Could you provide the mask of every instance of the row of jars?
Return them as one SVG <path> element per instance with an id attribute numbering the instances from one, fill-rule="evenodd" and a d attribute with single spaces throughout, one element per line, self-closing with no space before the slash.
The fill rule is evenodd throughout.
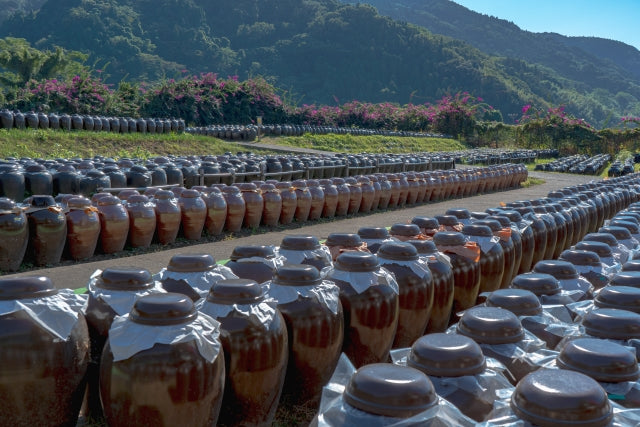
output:
<path id="1" fill-rule="evenodd" d="M 0 113 L 0 128 L 10 130 L 14 128 L 19 129 L 31 128 L 32 129 L 75 130 L 98 131 L 121 133 L 159 133 L 184 132 L 186 127 L 185 121 L 181 119 L 139 118 L 111 117 L 75 114 L 71 115 L 39 112 L 22 112 L 17 110 L 13 111 L 4 108 Z"/>
<path id="2" fill-rule="evenodd" d="M 155 276 L 141 269 L 109 269 L 95 274 L 88 283 L 89 303 L 85 312 L 93 338 L 90 363 L 86 352 L 88 343 L 71 342 L 82 353 L 64 368 L 78 373 L 93 366 L 93 403 L 97 387 L 108 422 L 115 425 L 131 422 L 162 424 L 179 420 L 197 424 L 214 424 L 219 414 L 244 417 L 258 413 L 271 418 L 278 399 L 274 396 L 284 390 L 282 402 L 293 404 L 320 398 L 320 389 L 335 370 L 342 350 L 357 368 L 385 361 L 390 348 L 408 348 L 428 332 L 453 332 L 479 340 L 480 347 L 505 367 L 498 369 L 515 384 L 527 384 L 528 365 L 540 367 L 525 357 L 527 350 L 541 350 L 545 345 L 528 336 L 525 348 L 516 347 L 526 335 L 512 315 L 495 308 L 470 309 L 484 297 L 479 292 L 495 290 L 504 283 L 496 276 L 483 280 L 483 272 L 492 274 L 496 259 L 486 255 L 531 224 L 508 220 L 512 208 L 504 206 L 505 215 L 495 215 L 495 222 L 476 212 L 469 216 L 479 220 L 464 226 L 464 210 L 458 209 L 431 219 L 429 228 L 421 217 L 408 224 L 360 230 L 357 235 L 330 235 L 324 246 L 311 236 L 286 236 L 278 248 L 260 247 L 236 248 L 226 267 L 217 265 L 209 255 L 177 255 Z M 52 321 L 39 310 L 25 310 L 41 328 L 39 338 L 28 341 L 37 346 L 48 340 L 61 344 L 81 322 L 75 296 L 61 297 L 44 278 L 4 279 L 5 300 L 19 300 L 21 305 L 55 306 L 58 313 L 76 313 L 75 321 Z M 553 265 L 552 260 L 541 260 L 534 265 L 534 273 L 516 275 L 509 286 L 561 298 L 554 301 L 588 299 L 590 292 L 570 269 L 571 263 Z M 403 410 L 380 413 L 381 401 L 362 401 L 364 389 L 353 383 L 350 398 L 345 387 L 345 403 L 369 415 L 392 417 L 412 412 Z M 604 186 L 611 190 L 605 207 L 626 206 L 639 196 L 631 181 L 617 180 Z M 23 361 L 29 364 L 43 353 L 50 362 L 60 360 L 40 347 L 29 357 L 17 350 L 10 363 L 2 364 L 24 373 Z M 596 235 L 632 230 L 633 206 Z M 585 232 L 597 223 L 597 209 L 591 199 L 572 207 L 584 213 Z M 271 321 L 286 326 L 287 333 L 261 341 L 258 337 Z M 265 395 L 257 391 L 266 383 L 270 395 L 253 408 L 241 392 L 249 388 L 251 396 Z M 61 380 L 49 381 L 42 391 L 51 393 L 51 384 L 61 384 L 78 395 L 80 389 Z M 387 365 L 374 371 L 385 387 L 400 382 L 386 379 Z M 101 346 L 94 329 L 108 330 L 109 344 Z M 224 399 L 228 395 L 242 400 L 221 411 Z M 430 399 L 421 406 L 425 410 L 441 400 L 429 391 Z M 616 328 L 601 326 L 590 329 L 590 334 L 610 332 Z M 506 359 L 504 347 L 485 349 L 482 345 L 512 345 Z M 25 387 L 9 374 L 10 381 L 21 394 Z M 286 352 L 286 368 L 272 361 Z M 223 341 L 236 328 L 242 330 L 236 338 Z M 31 394 L 28 398 L 43 404 L 47 399 Z M 534 252 L 546 252 L 548 241 L 543 246 L 534 246 Z M 565 336 L 572 329 L 560 329 L 555 336 Z M 611 416 L 607 400 L 603 406 L 606 417 Z M 259 368 L 268 365 L 285 376 L 278 376 L 275 371 Z M 207 314 L 220 320 L 220 326 L 207 318 Z M 58 388 L 52 392 L 58 397 L 66 396 Z M 193 301 L 200 305 L 200 313 L 194 312 Z M 235 358 L 232 343 L 236 343 L 239 355 Z M 249 349 L 262 349 L 258 358 Z M 628 238 L 630 247 L 637 249 L 637 243 Z M 447 348 L 441 341 L 431 347 Z M 7 418 L 14 425 L 23 419 Z M 628 323 L 618 329 L 632 331 Z M 18 410 L 7 416 L 24 416 Z M 76 309 L 63 306 L 74 301 Z M 235 279 L 251 273 L 253 278 Z M 11 399 L 26 399 L 24 393 Z M 397 398 L 394 404 L 407 403 Z"/>
<path id="3" fill-rule="evenodd" d="M 147 248 L 154 242 L 164 245 L 173 243 L 179 235 L 188 240 L 199 240 L 204 233 L 215 236 L 225 232 L 237 232 L 244 228 L 268 227 L 362 213 L 472 195 L 479 192 L 498 191 L 517 185 L 526 178 L 526 170 L 515 166 L 490 169 L 445 171 L 428 173 L 387 174 L 322 180 L 298 180 L 291 182 L 258 182 L 233 185 L 215 184 L 209 187 L 195 186 L 189 189 L 174 186 L 170 191 L 151 187 L 142 194 L 133 189 L 121 190 L 116 197 L 108 193 L 94 193 L 91 199 L 62 193 L 57 196 L 35 195 L 18 204 L 7 198 L 0 199 L 0 231 L 5 237 L 0 243 L 0 271 L 15 271 L 25 260 L 39 266 L 57 264 L 63 257 L 75 260 L 91 258 L 96 251 L 108 254 L 121 251 L 126 247 Z"/>

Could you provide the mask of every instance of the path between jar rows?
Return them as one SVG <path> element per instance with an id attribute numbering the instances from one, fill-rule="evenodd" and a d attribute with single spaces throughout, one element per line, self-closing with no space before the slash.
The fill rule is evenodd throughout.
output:
<path id="1" fill-rule="evenodd" d="M 217 260 L 227 259 L 236 245 L 279 245 L 285 235 L 298 234 L 313 235 L 323 240 L 332 232 L 355 233 L 362 226 L 390 226 L 395 223 L 406 223 L 416 216 L 432 216 L 442 214 L 449 208 L 463 207 L 473 211 L 483 211 L 488 208 L 499 206 L 501 202 L 535 199 L 546 196 L 549 191 L 594 180 L 593 176 L 538 172 L 531 172 L 529 176 L 544 179 L 546 183 L 526 188 L 506 191 L 409 207 L 386 212 L 382 212 L 314 224 L 291 230 L 276 230 L 265 233 L 214 242 L 210 242 L 168 250 L 138 255 L 92 262 L 86 262 L 8 275 L 2 277 L 13 277 L 31 275 L 48 276 L 56 287 L 77 289 L 86 286 L 90 276 L 97 269 L 128 266 L 143 268 L 155 273 L 166 267 L 171 257 L 176 254 L 185 253 L 209 253 Z"/>

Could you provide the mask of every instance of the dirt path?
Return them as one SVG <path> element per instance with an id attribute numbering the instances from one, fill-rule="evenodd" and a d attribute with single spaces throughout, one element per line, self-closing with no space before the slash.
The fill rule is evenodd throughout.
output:
<path id="1" fill-rule="evenodd" d="M 546 183 L 525 188 L 483 195 L 462 199 L 457 199 L 394 210 L 332 221 L 324 221 L 320 223 L 313 223 L 297 229 L 275 230 L 261 234 L 209 243 L 200 244 L 168 250 L 140 255 L 94 262 L 80 263 L 16 274 L 6 276 L 42 275 L 50 277 L 56 287 L 63 288 L 79 288 L 85 286 L 90 276 L 95 270 L 119 266 L 132 266 L 145 268 L 154 274 L 166 266 L 172 255 L 182 253 L 209 253 L 217 260 L 227 259 L 236 245 L 279 245 L 285 235 L 294 234 L 302 234 L 313 235 L 321 239 L 325 238 L 333 232 L 355 233 L 361 226 L 389 226 L 395 223 L 405 223 L 416 216 L 432 216 L 444 213 L 450 207 L 464 207 L 474 211 L 483 211 L 490 207 L 496 207 L 502 202 L 534 199 L 546 196 L 549 191 L 564 187 L 592 181 L 593 177 L 587 176 L 555 173 L 533 172 L 529 175 L 544 179 Z"/>

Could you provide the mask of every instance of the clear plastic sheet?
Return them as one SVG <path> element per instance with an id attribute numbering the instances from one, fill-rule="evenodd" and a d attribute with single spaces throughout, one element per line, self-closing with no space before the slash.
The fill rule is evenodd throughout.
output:
<path id="1" fill-rule="evenodd" d="M 536 427 L 528 421 L 521 420 L 512 410 L 510 404 L 511 396 L 514 390 L 510 389 L 504 389 L 499 392 L 501 398 L 495 401 L 493 410 L 489 416 L 489 420 L 479 424 L 478 427 Z M 640 423 L 640 409 L 628 409 L 621 406 L 610 400 L 614 415 L 613 422 L 607 427 L 637 427 Z"/>
<path id="2" fill-rule="evenodd" d="M 0 315 L 5 315 L 20 311 L 23 311 L 43 328 L 56 337 L 65 341 L 69 338 L 72 330 L 78 322 L 79 314 L 86 309 L 87 299 L 87 295 L 78 295 L 69 289 L 61 289 L 56 294 L 39 298 L 0 301 Z"/>
<path id="3" fill-rule="evenodd" d="M 580 291 L 587 295 L 592 294 L 594 288 L 592 284 L 588 280 L 583 277 L 579 275 L 578 278 L 572 279 L 565 279 L 559 280 L 561 286 L 563 290 L 568 291 Z"/>
<path id="4" fill-rule="evenodd" d="M 607 266 L 601 262 L 598 266 L 580 265 L 575 265 L 575 267 L 580 276 L 586 279 L 591 283 L 591 279 L 592 280 L 600 284 L 599 287 L 605 286 L 609 282 L 610 277 L 607 273 Z"/>
<path id="5" fill-rule="evenodd" d="M 98 269 L 91 276 L 87 286 L 88 292 L 97 300 L 101 300 L 112 309 L 118 315 L 124 315 L 130 312 L 135 302 L 139 297 L 155 293 L 163 293 L 167 292 L 161 286 L 160 282 L 154 280 L 154 286 L 147 289 L 136 291 L 118 291 L 101 288 L 96 286 L 96 282 L 103 271 Z"/>
<path id="6" fill-rule="evenodd" d="M 399 288 L 394 275 L 384 268 L 382 267 L 376 271 L 370 272 L 353 272 L 332 268 L 327 275 L 327 279 L 332 280 L 338 280 L 349 283 L 353 289 L 357 294 L 361 294 L 371 287 L 380 285 L 385 286 L 390 286 L 396 294 L 399 294 Z"/>
<path id="7" fill-rule="evenodd" d="M 391 238 L 381 239 L 368 239 L 362 238 L 362 241 L 367 243 L 367 246 L 370 247 L 376 245 L 380 246 L 386 243 L 394 242 L 398 242 L 398 239 L 397 239 L 393 237 L 389 237 Z"/>
<path id="8" fill-rule="evenodd" d="M 470 241 L 476 242 L 481 249 L 483 253 L 489 252 L 494 246 L 500 242 L 500 238 L 496 236 L 487 237 L 479 236 L 469 236 L 465 235 L 465 238 Z"/>
<path id="9" fill-rule="evenodd" d="M 198 313 L 197 318 L 191 322 L 183 324 L 158 326 L 137 324 L 129 319 L 129 314 L 116 317 L 109 331 L 109 341 L 115 361 L 125 360 L 144 350 L 150 349 L 156 344 L 173 344 L 191 342 L 195 342 L 201 356 L 210 362 L 214 361 L 221 349 L 219 337 L 220 333 L 220 323 L 206 314 Z"/>
<path id="10" fill-rule="evenodd" d="M 486 367 L 484 371 L 475 375 L 468 375 L 456 377 L 437 377 L 429 376 L 439 396 L 445 398 L 459 390 L 463 390 L 474 395 L 479 399 L 485 403 L 492 404 L 496 398 L 496 391 L 505 388 L 511 388 L 513 387 L 505 375 L 507 369 L 502 363 L 495 359 L 490 357 L 485 357 Z M 393 363 L 397 365 L 407 366 L 407 362 L 411 349 L 409 348 L 401 348 L 403 349 L 392 350 L 390 354 Z"/>
<path id="11" fill-rule="evenodd" d="M 378 259 L 382 267 L 393 264 L 401 266 L 410 268 L 413 273 L 422 278 L 427 275 L 430 275 L 430 271 L 427 263 L 423 258 L 419 257 L 419 259 L 415 261 L 404 261 L 390 260 L 380 257 Z"/>
<path id="12" fill-rule="evenodd" d="M 320 245 L 319 249 L 301 251 L 295 250 L 289 250 L 276 247 L 276 253 L 286 259 L 288 264 L 301 264 L 306 260 L 321 260 L 327 266 L 333 265 L 332 257 L 328 248 L 324 245 Z M 325 277 L 327 272 L 325 267 L 321 272 L 322 277 Z"/>
<path id="13" fill-rule="evenodd" d="M 570 312 L 565 305 L 557 304 L 543 304 L 543 310 L 559 320 L 560 321 L 566 323 L 573 323 L 573 317 Z"/>
<path id="14" fill-rule="evenodd" d="M 268 298 L 258 303 L 252 304 L 218 304 L 203 298 L 196 303 L 197 310 L 206 314 L 214 319 L 225 317 L 234 312 L 250 320 L 252 324 L 265 330 L 267 330 L 277 316 L 277 301 L 272 298 Z"/>
<path id="15" fill-rule="evenodd" d="M 519 316 L 520 320 L 523 327 L 530 332 L 546 342 L 548 348 L 554 348 L 562 339 L 568 333 L 573 330 L 574 326 L 572 323 L 564 322 L 552 315 L 543 308 L 542 314 L 530 316 Z"/>
<path id="16" fill-rule="evenodd" d="M 274 271 L 286 263 L 286 258 L 280 255 L 275 255 L 277 256 L 271 258 L 255 257 L 241 258 L 234 261 L 241 264 L 244 263 L 259 263 L 264 264 L 271 268 Z"/>
<path id="17" fill-rule="evenodd" d="M 239 277 L 234 274 L 230 268 L 220 265 L 216 265 L 212 270 L 201 272 L 180 272 L 170 271 L 165 268 L 163 268 L 160 272 L 153 276 L 154 280 L 161 281 L 166 279 L 183 280 L 189 284 L 202 298 L 206 298 L 212 286 L 221 280 L 230 279 L 236 279 Z"/>
<path id="18" fill-rule="evenodd" d="M 633 251 L 640 243 L 636 238 L 632 236 L 630 239 L 622 239 L 624 240 L 619 239 L 618 242 L 626 247 L 629 251 L 629 260 L 633 259 L 632 257 Z"/>
<path id="19" fill-rule="evenodd" d="M 265 283 L 268 295 L 276 300 L 278 304 L 284 304 L 292 302 L 300 298 L 298 297 L 315 299 L 330 309 L 332 313 L 337 314 L 340 305 L 339 296 L 339 287 L 333 282 L 329 280 L 323 280 L 321 284 L 308 286 L 281 286 L 276 284 L 271 281 Z"/>
<path id="20" fill-rule="evenodd" d="M 323 389 L 319 412 L 310 425 L 316 427 L 332 427 L 355 426 L 380 427 L 405 427 L 412 426 L 443 427 L 456 426 L 469 427 L 474 426 L 476 422 L 465 416 L 454 406 L 443 398 L 439 398 L 438 403 L 429 409 L 410 418 L 402 419 L 380 416 L 361 411 L 345 403 L 342 397 L 345 388 L 356 370 L 347 357 L 342 353 L 333 375 L 328 383 Z"/>
<path id="21" fill-rule="evenodd" d="M 546 305 L 565 305 L 582 300 L 587 296 L 587 293 L 579 289 L 569 290 L 562 289 L 561 292 L 551 295 L 542 295 L 539 297 L 541 304 Z"/>

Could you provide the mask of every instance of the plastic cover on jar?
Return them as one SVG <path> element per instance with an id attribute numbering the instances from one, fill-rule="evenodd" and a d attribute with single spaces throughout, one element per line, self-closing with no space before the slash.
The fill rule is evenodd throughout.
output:
<path id="1" fill-rule="evenodd" d="M 393 289 L 396 294 L 399 294 L 399 288 L 394 275 L 383 267 L 378 268 L 376 271 L 368 271 L 364 272 L 356 271 L 349 271 L 338 269 L 334 267 L 327 272 L 327 279 L 332 280 L 339 280 L 349 284 L 357 294 L 361 294 L 371 287 L 380 285 L 389 286 Z"/>
<path id="2" fill-rule="evenodd" d="M 324 385 L 318 414 L 309 425 L 315 427 L 342 427 L 346 426 L 391 427 L 423 426 L 436 427 L 460 426 L 464 427 L 477 425 L 475 421 L 465 416 L 454 406 L 437 395 L 437 402 L 424 411 L 407 418 L 400 418 L 388 417 L 365 412 L 346 403 L 343 397 L 346 388 L 356 369 L 343 352 L 332 376 L 327 385 Z"/>
<path id="3" fill-rule="evenodd" d="M 213 268 L 207 271 L 187 272 L 175 271 L 171 271 L 165 268 L 153 276 L 154 280 L 162 282 L 167 279 L 170 279 L 178 281 L 183 280 L 197 292 L 201 298 L 206 298 L 212 285 L 221 280 L 238 278 L 229 267 L 217 264 Z"/>
<path id="4" fill-rule="evenodd" d="M 264 286 L 266 287 L 268 296 L 275 299 L 278 305 L 296 301 L 299 297 L 315 299 L 326 306 L 333 314 L 337 314 L 340 307 L 339 288 L 335 283 L 330 280 L 322 280 L 321 284 L 305 286 L 304 285 L 294 286 L 282 286 L 277 284 L 272 281 L 265 282 Z"/>

